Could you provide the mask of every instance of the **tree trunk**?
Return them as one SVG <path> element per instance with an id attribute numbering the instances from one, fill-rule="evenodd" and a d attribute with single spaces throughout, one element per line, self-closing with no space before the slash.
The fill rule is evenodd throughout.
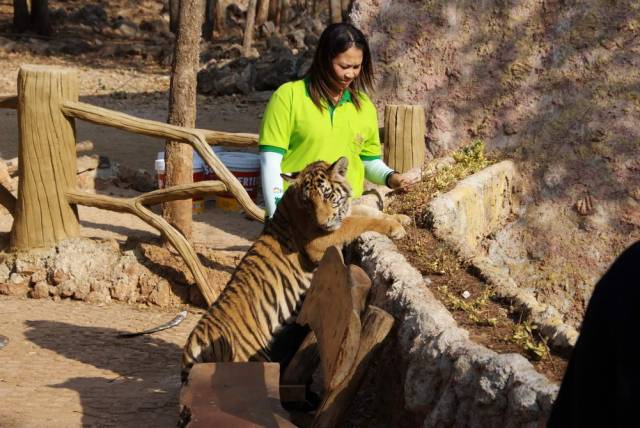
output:
<path id="1" fill-rule="evenodd" d="M 222 35 L 226 28 L 226 15 L 225 0 L 215 0 L 215 10 L 214 29 L 218 31 L 218 34 Z"/>
<path id="2" fill-rule="evenodd" d="M 329 0 L 330 16 L 331 23 L 338 23 L 342 22 L 342 11 L 341 0 Z"/>
<path id="3" fill-rule="evenodd" d="M 31 17 L 31 22 L 32 26 L 38 34 L 46 35 L 50 34 L 52 30 L 50 20 L 48 6 L 48 0 L 32 0 Z"/>
<path id="4" fill-rule="evenodd" d="M 280 0 L 267 0 L 269 1 L 268 12 L 268 19 L 275 23 L 276 17 L 278 13 L 279 1 Z"/>
<path id="5" fill-rule="evenodd" d="M 291 4 L 290 0 L 280 0 L 279 13 L 280 21 L 279 25 L 283 25 L 282 24 L 290 21 L 291 13 Z"/>
<path id="6" fill-rule="evenodd" d="M 405 172 L 415 167 L 421 167 L 425 157 L 426 148 L 424 139 L 425 129 L 425 119 L 424 108 L 419 105 L 386 105 L 384 112 L 384 148 L 383 159 L 390 167 L 400 172 Z"/>
<path id="7" fill-rule="evenodd" d="M 216 0 L 205 0 L 204 5 L 204 23 L 202 29 L 202 35 L 205 40 L 213 40 L 214 25 L 216 13 L 215 9 L 216 5 Z"/>
<path id="8" fill-rule="evenodd" d="M 256 17 L 256 26 L 260 26 L 266 22 L 268 18 L 269 12 L 269 5 L 270 1 L 268 0 L 260 0 L 258 3 Z"/>
<path id="9" fill-rule="evenodd" d="M 172 66 L 170 89 L 169 112 L 168 123 L 175 125 L 189 127 L 195 127 L 196 108 L 196 75 L 199 64 L 200 42 L 200 34 L 203 21 L 203 0 L 181 0 L 178 30 L 174 59 Z M 165 150 L 166 168 L 166 181 L 167 187 L 193 182 L 192 169 L 193 150 L 189 145 L 167 141 Z M 163 209 L 163 215 L 166 220 L 180 231 L 187 239 L 191 239 L 192 233 L 192 201 L 188 199 L 183 201 L 175 201 L 164 204 Z"/>
<path id="10" fill-rule="evenodd" d="M 27 30 L 30 26 L 30 2 L 27 0 L 13 0 L 14 14 L 13 19 L 13 23 L 14 27 L 17 32 L 22 32 Z"/>
<path id="11" fill-rule="evenodd" d="M 351 1 L 349 0 L 341 0 L 341 12 L 342 20 L 346 22 L 348 19 L 348 15 L 351 3 Z"/>
<path id="12" fill-rule="evenodd" d="M 247 11 L 247 15 L 246 19 L 244 35 L 243 40 L 243 57 L 249 57 L 251 53 L 251 48 L 253 43 L 254 35 L 254 30 L 256 14 L 257 0 L 249 0 Z"/>
<path id="13" fill-rule="evenodd" d="M 60 104 L 66 101 L 78 101 L 78 83 L 76 73 L 71 70 L 52 67 L 31 66 L 21 66 L 18 77 L 19 170 L 18 198 L 15 207 L 14 221 L 10 235 L 11 249 L 23 250 L 42 247 L 52 247 L 61 240 L 79 236 L 79 225 L 75 211 L 68 203 L 65 194 L 67 190 L 75 188 L 76 175 L 75 127 L 73 119 L 69 119 L 62 114 Z"/>
<path id="14" fill-rule="evenodd" d="M 180 0 L 169 0 L 169 4 L 170 30 L 172 33 L 176 34 L 178 30 L 179 16 L 180 4 Z"/>

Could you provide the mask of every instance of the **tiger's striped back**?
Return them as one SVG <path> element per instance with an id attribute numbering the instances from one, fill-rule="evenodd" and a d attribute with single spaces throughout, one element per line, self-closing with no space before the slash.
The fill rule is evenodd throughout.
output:
<path id="1" fill-rule="evenodd" d="M 184 348 L 182 363 L 182 377 L 185 382 L 192 364 L 199 362 L 281 361 L 282 354 L 275 355 L 274 340 L 292 325 L 310 283 L 311 275 L 318 261 L 310 258 L 306 251 L 306 244 L 319 236 L 328 234 L 337 229 L 344 218 L 348 215 L 351 191 L 345 177 L 346 169 L 346 159 L 342 158 L 331 165 L 320 161 L 310 165 L 301 172 L 290 178 L 293 182 L 286 192 L 272 220 L 268 221 L 261 235 L 242 259 L 221 295 L 210 307 L 191 333 Z"/>

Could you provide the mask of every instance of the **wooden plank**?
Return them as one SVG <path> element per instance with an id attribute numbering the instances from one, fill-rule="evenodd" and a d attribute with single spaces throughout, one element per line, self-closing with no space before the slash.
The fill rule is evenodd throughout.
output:
<path id="1" fill-rule="evenodd" d="M 239 428 L 270 427 L 290 428 L 295 427 L 289 420 L 289 414 L 280 406 L 279 379 L 279 363 L 246 362 L 244 363 L 207 363 L 194 365 L 190 372 L 188 382 L 182 389 L 180 395 L 181 418 L 188 421 L 185 426 L 190 428 L 229 427 Z"/>
<path id="2" fill-rule="evenodd" d="M 388 158 L 384 161 L 392 168 L 397 169 L 396 160 L 396 152 L 397 148 L 396 137 L 396 126 L 397 106 L 393 105 L 387 106 L 389 110 L 389 114 L 385 123 L 385 134 L 387 135 L 387 139 L 386 143 L 389 146 L 388 151 Z"/>
<path id="3" fill-rule="evenodd" d="M 412 126 L 411 130 L 412 154 L 411 168 L 418 167 L 422 167 L 425 158 L 426 148 L 424 141 L 425 127 L 425 115 L 423 106 L 414 106 L 413 111 Z"/>
<path id="4" fill-rule="evenodd" d="M 341 384 L 327 393 L 316 415 L 312 428 L 331 428 L 339 425 L 340 419 L 356 394 L 370 361 L 379 345 L 383 342 L 392 327 L 394 320 L 390 314 L 374 306 L 369 306 L 363 318 L 363 327 L 358 352 L 353 365 L 348 375 Z"/>
<path id="5" fill-rule="evenodd" d="M 330 247 L 326 252 L 317 269 L 297 320 L 302 325 L 309 324 L 316 336 L 324 375 L 325 389 L 330 390 L 340 384 L 348 374 L 356 356 L 360 339 L 361 326 L 359 313 L 370 287 L 370 283 L 367 276 L 367 283 L 355 282 L 359 277 L 354 276 L 352 269 L 345 266 L 341 252 L 335 247 Z"/>
<path id="6" fill-rule="evenodd" d="M 383 148 L 383 161 L 389 166 L 389 154 L 390 149 L 389 138 L 389 126 L 388 126 L 390 114 L 390 106 L 386 104 L 384 109 L 383 128 L 383 142 L 382 140 Z"/>
<path id="7" fill-rule="evenodd" d="M 320 357 L 318 351 L 316 335 L 312 331 L 307 336 L 302 343 L 296 353 L 287 366 L 282 376 L 282 384 L 306 384 L 313 374 L 320 361 Z"/>
<path id="8" fill-rule="evenodd" d="M 412 129 L 412 122 L 414 117 L 415 111 L 415 106 L 403 106 L 404 110 L 405 110 L 404 121 L 402 124 L 403 132 L 402 168 L 401 172 L 406 172 L 413 167 L 412 157 L 413 148 Z"/>
<path id="9" fill-rule="evenodd" d="M 398 106 L 397 110 L 395 126 L 395 169 L 401 172 L 404 172 L 404 159 L 403 155 L 404 141 L 404 119 L 406 112 L 406 107 L 402 106 Z"/>

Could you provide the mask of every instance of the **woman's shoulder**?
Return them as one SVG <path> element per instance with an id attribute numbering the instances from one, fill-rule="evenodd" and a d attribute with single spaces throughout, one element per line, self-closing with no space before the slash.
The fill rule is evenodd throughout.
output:
<path id="1" fill-rule="evenodd" d="M 376 109 L 375 105 L 371 99 L 368 94 L 362 91 L 357 91 L 356 95 L 360 101 L 361 109 L 365 111 L 372 111 L 370 110 L 376 111 Z"/>
<path id="2" fill-rule="evenodd" d="M 280 97 L 292 98 L 293 97 L 300 93 L 304 93 L 305 85 L 304 80 L 297 80 L 293 81 L 289 81 L 279 86 L 276 90 L 273 95 L 276 95 Z"/>

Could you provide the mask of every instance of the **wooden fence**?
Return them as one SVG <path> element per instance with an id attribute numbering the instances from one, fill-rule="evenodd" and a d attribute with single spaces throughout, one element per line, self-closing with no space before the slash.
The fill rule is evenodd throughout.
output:
<path id="1" fill-rule="evenodd" d="M 257 144 L 257 134 L 237 134 L 181 127 L 137 117 L 79 102 L 78 77 L 74 70 L 47 66 L 25 65 L 18 70 L 18 96 L 0 96 L 0 108 L 17 109 L 19 130 L 18 171 L 19 179 L 17 197 L 0 185 L 0 202 L 14 217 L 10 238 L 11 250 L 18 251 L 54 246 L 62 240 L 79 236 L 77 204 L 133 214 L 158 230 L 176 249 L 184 259 L 207 303 L 211 304 L 218 297 L 208 281 L 195 251 L 186 238 L 163 218 L 150 210 L 149 206 L 169 201 L 193 198 L 207 194 L 231 193 L 251 218 L 264 222 L 264 213 L 251 199 L 241 184 L 210 149 L 210 145 L 223 143 L 238 146 L 249 146 Z M 190 144 L 220 180 L 205 181 L 152 191 L 132 198 L 118 198 L 85 192 L 76 188 L 76 153 L 75 118 L 139 134 Z"/>

